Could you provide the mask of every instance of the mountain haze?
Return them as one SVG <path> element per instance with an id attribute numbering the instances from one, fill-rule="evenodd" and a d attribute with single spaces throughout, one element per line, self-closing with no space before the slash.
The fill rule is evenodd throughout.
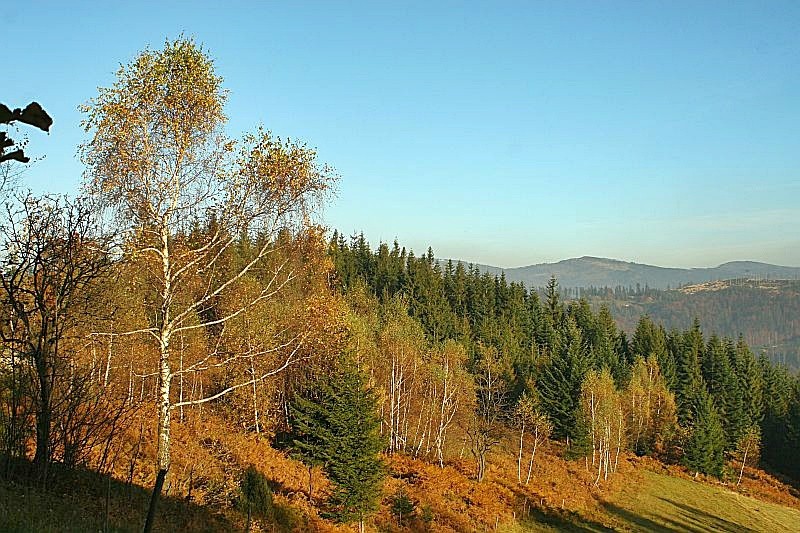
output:
<path id="1" fill-rule="evenodd" d="M 528 287 L 544 287 L 551 276 L 556 276 L 561 287 L 586 287 L 647 286 L 658 289 L 675 288 L 681 285 L 701 283 L 712 281 L 741 278 L 752 279 L 800 279 L 800 267 L 789 267 L 750 261 L 735 261 L 708 268 L 670 268 L 597 257 L 585 256 L 552 263 L 545 263 L 513 268 L 505 268 L 476 264 L 480 271 L 498 275 L 504 273 L 508 281 L 522 282 Z M 460 260 L 452 260 L 456 264 Z"/>

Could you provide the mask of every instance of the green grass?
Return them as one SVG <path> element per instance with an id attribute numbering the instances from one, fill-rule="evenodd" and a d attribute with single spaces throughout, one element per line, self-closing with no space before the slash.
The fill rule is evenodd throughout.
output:
<path id="1" fill-rule="evenodd" d="M 537 511 L 516 527 L 509 528 L 508 532 L 549 531 L 567 531 L 598 532 L 614 530 L 623 531 L 647 531 L 662 532 L 685 531 L 695 533 L 711 531 L 732 532 L 800 532 L 800 510 L 761 501 L 728 490 L 720 486 L 714 486 L 650 472 L 643 472 L 641 481 L 633 483 L 602 506 L 606 515 L 601 522 L 589 520 L 574 513 Z"/>
<path id="2" fill-rule="evenodd" d="M 765 502 L 736 493 L 726 489 L 684 479 L 661 475 L 651 472 L 643 472 L 642 484 L 633 484 L 610 503 L 605 504 L 606 511 L 623 525 L 634 530 L 663 531 L 755 531 L 774 532 L 785 531 L 794 532 L 800 530 L 800 511 L 783 506 Z"/>

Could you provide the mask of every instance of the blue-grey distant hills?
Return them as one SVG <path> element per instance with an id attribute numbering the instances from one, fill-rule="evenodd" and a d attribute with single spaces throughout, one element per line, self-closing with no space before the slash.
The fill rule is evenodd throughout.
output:
<path id="1" fill-rule="evenodd" d="M 544 263 L 521 267 L 503 269 L 498 267 L 476 264 L 480 270 L 498 275 L 503 271 L 508 281 L 521 281 L 528 287 L 544 287 L 551 276 L 555 275 L 561 287 L 635 287 L 638 283 L 642 288 L 646 286 L 656 289 L 676 288 L 683 285 L 730 279 L 784 279 L 795 280 L 800 279 L 800 267 L 790 267 L 750 261 L 735 261 L 708 268 L 670 268 L 604 258 L 586 256 L 578 258 L 568 259 L 553 263 Z"/>

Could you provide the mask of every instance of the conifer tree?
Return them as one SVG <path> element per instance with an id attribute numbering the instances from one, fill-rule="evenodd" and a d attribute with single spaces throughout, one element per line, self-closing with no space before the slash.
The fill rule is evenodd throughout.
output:
<path id="1" fill-rule="evenodd" d="M 708 474 L 721 478 L 724 470 L 724 454 L 726 443 L 725 435 L 719 416 L 711 398 L 705 388 L 699 387 L 692 403 L 692 419 L 691 434 L 684 450 L 684 464 L 693 471 Z"/>
<path id="2" fill-rule="evenodd" d="M 670 387 L 674 387 L 676 379 L 675 372 L 676 372 L 674 356 L 668 349 L 667 338 L 663 328 L 654 324 L 648 315 L 643 315 L 637 324 L 637 327 L 631 340 L 631 350 L 633 358 L 639 357 L 646 359 L 652 356 L 656 357 L 661 372 Z"/>
<path id="3" fill-rule="evenodd" d="M 332 402 L 330 385 L 323 380 L 318 386 L 311 387 L 300 393 L 295 394 L 289 406 L 292 440 L 292 454 L 303 462 L 308 467 L 308 499 L 313 502 L 313 488 L 312 479 L 313 468 L 318 466 L 323 467 L 328 463 L 328 447 L 333 438 L 327 423 L 328 407 Z"/>
<path id="4" fill-rule="evenodd" d="M 384 466 L 379 455 L 385 444 L 380 434 L 380 419 L 377 412 L 377 400 L 372 390 L 367 388 L 365 378 L 349 361 L 342 361 L 338 370 L 332 374 L 319 379 L 305 394 L 295 398 L 292 408 L 292 428 L 295 449 L 309 467 L 320 464 L 334 486 L 329 502 L 332 516 L 344 522 L 358 521 L 362 530 L 366 518 L 378 507 L 384 470 Z"/>
<path id="5" fill-rule="evenodd" d="M 743 408 L 737 379 L 730 366 L 730 357 L 729 352 L 733 352 L 733 347 L 729 340 L 724 341 L 715 335 L 711 335 L 701 365 L 704 382 L 721 419 L 724 427 L 727 441 L 726 449 L 733 449 L 744 429 Z"/>
<path id="6" fill-rule="evenodd" d="M 325 470 L 334 486 L 329 502 L 337 518 L 346 522 L 357 520 L 363 532 L 365 519 L 378 508 L 385 469 L 379 454 L 385 445 L 380 434 L 380 420 L 377 410 L 377 400 L 372 390 L 367 388 L 365 377 L 353 366 L 345 364 L 340 373 L 333 376 L 330 398 L 331 404 L 328 408 L 327 421 L 332 436 L 327 451 L 328 460 Z"/>
<path id="7" fill-rule="evenodd" d="M 704 388 L 700 364 L 700 360 L 705 350 L 702 332 L 700 328 L 699 320 L 695 318 L 692 328 L 683 334 L 677 356 L 677 370 L 676 397 L 678 405 L 678 417 L 682 426 L 686 426 L 692 421 L 693 403 L 697 396 L 699 389 Z"/>
<path id="8" fill-rule="evenodd" d="M 742 383 L 736 371 L 737 349 L 729 338 L 724 341 L 726 356 L 723 363 L 724 373 L 724 381 L 723 395 L 725 406 L 725 411 L 723 419 L 729 450 L 734 450 L 742 437 L 750 426 L 746 412 L 743 396 Z"/>
<path id="9" fill-rule="evenodd" d="M 559 324 L 563 315 L 563 305 L 560 301 L 559 285 L 555 276 L 551 276 L 545 290 L 545 295 L 546 307 L 551 317 L 552 321 L 555 325 Z"/>
<path id="10" fill-rule="evenodd" d="M 757 360 L 740 335 L 735 348 L 735 361 L 734 365 L 739 383 L 739 391 L 744 413 L 744 427 L 760 426 L 763 416 L 764 405 L 763 390 L 763 374 Z"/>
<path id="11" fill-rule="evenodd" d="M 611 372 L 617 386 L 621 386 L 628 380 L 630 373 L 630 368 L 622 358 L 617 350 L 618 334 L 615 322 L 607 306 L 603 305 L 600 309 L 594 321 L 594 325 L 596 333 L 596 340 L 593 347 L 595 363 L 597 369 L 608 368 Z"/>
<path id="12" fill-rule="evenodd" d="M 590 367 L 587 347 L 582 338 L 581 333 L 574 321 L 568 317 L 563 332 L 564 340 L 543 369 L 537 384 L 539 391 L 543 408 L 550 418 L 554 427 L 553 435 L 557 438 L 576 438 L 578 430 L 578 413 L 581 387 L 585 376 Z"/>

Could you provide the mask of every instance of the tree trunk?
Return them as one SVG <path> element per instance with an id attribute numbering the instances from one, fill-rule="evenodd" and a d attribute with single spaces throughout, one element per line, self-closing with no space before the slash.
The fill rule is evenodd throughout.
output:
<path id="1" fill-rule="evenodd" d="M 750 445 L 748 441 L 747 447 L 746 445 L 744 456 L 743 457 L 742 464 L 738 478 L 737 482 L 737 486 L 739 486 L 741 482 L 743 474 L 743 472 L 746 462 L 749 449 Z"/>
<path id="2" fill-rule="evenodd" d="M 520 443 L 518 457 L 518 484 L 521 484 L 521 465 L 523 453 L 523 440 L 525 428 L 524 422 L 523 422 L 520 434 Z"/>
<path id="3" fill-rule="evenodd" d="M 537 427 L 534 434 L 534 443 L 530 460 L 528 472 L 526 480 L 526 485 L 528 485 L 531 478 L 532 468 L 534 461 L 538 443 L 539 440 L 538 429 Z"/>
<path id="4" fill-rule="evenodd" d="M 47 469 L 50 461 L 52 413 L 51 412 L 51 398 L 52 392 L 50 379 L 48 373 L 44 354 L 39 354 L 36 361 L 37 375 L 40 388 L 39 403 L 36 415 L 36 446 L 34 460 L 40 480 L 44 484 L 46 483 Z"/>
<path id="5" fill-rule="evenodd" d="M 147 517 L 143 532 L 146 533 L 150 533 L 154 524 L 156 508 L 166 475 L 167 471 L 162 469 L 158 471 L 154 488 L 149 505 Z"/>
<path id="6" fill-rule="evenodd" d="M 255 427 L 255 431 L 257 434 L 260 433 L 260 426 L 258 406 L 257 389 L 256 373 L 255 371 L 253 358 L 251 356 L 250 361 L 250 368 L 251 378 L 253 381 L 252 386 L 253 408 L 254 421 Z"/>
<path id="7" fill-rule="evenodd" d="M 158 473 L 148 512 L 147 521 L 145 525 L 144 533 L 150 533 L 155 516 L 156 508 L 166 475 L 170 466 L 170 429 L 171 417 L 170 388 L 171 376 L 169 364 L 168 340 L 162 342 L 162 351 L 160 363 L 160 376 L 158 434 L 158 440 L 157 461 Z"/>

